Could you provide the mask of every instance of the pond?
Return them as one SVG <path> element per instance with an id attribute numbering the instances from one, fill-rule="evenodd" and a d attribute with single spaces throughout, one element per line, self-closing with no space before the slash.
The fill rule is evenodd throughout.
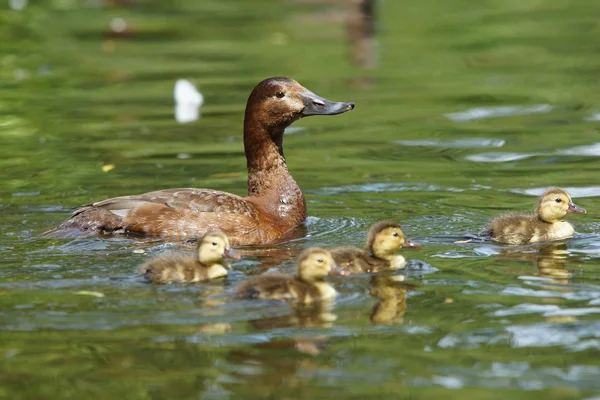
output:
<path id="1" fill-rule="evenodd" d="M 205 399 L 366 398 L 533 398 L 572 399 L 591 398 L 600 391 L 600 220 L 595 205 L 600 194 L 599 2 L 595 1 L 467 0 L 379 1 L 376 10 L 376 62 L 363 67 L 352 62 L 346 25 L 347 2 L 296 0 L 49 0 L 34 2 L 12 0 L 0 9 L 0 171 L 0 252 L 0 396 L 12 399 L 49 398 L 201 398 Z M 272 245 L 239 249 L 243 256 L 226 280 L 194 285 L 149 286 L 136 273 L 136 267 L 152 255 L 181 248 L 178 244 L 126 238 L 49 239 L 39 235 L 63 221 L 77 206 L 105 198 L 165 188 L 204 187 L 245 195 L 247 180 L 242 139 L 243 110 L 249 92 L 263 78 L 288 75 L 327 99 L 356 102 L 355 110 L 336 117 L 317 117 L 298 121 L 286 133 L 284 146 L 289 168 L 307 198 L 309 214 L 302 237 Z M 333 277 L 329 279 L 340 293 L 332 309 L 311 313 L 271 302 L 231 300 L 236 286 L 250 275 L 277 270 L 292 272 L 296 254 L 308 246 L 363 245 L 368 226 L 381 219 L 397 219 L 408 237 L 421 243 L 422 249 L 404 251 L 409 267 L 392 275 Z M 468 234 L 476 234 L 491 217 L 508 210 L 531 211 L 540 192 L 548 186 L 565 187 L 588 214 L 571 217 L 578 234 L 564 243 L 511 247 L 479 242 L 454 243 Z M 181 125 L 174 118 L 173 87 L 178 79 L 187 79 L 205 96 L 198 120 Z"/>

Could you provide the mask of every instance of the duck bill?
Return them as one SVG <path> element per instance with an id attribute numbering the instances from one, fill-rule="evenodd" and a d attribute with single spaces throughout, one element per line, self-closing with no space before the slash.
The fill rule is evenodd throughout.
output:
<path id="1" fill-rule="evenodd" d="M 298 92 L 304 103 L 304 108 L 302 112 L 302 116 L 325 115 L 337 115 L 353 109 L 355 104 L 351 102 L 333 102 L 315 94 L 306 89 L 302 92 Z"/>
<path id="2" fill-rule="evenodd" d="M 223 258 L 232 259 L 236 260 L 240 259 L 240 255 L 230 248 L 226 248 L 224 254 L 223 253 Z"/>
<path id="3" fill-rule="evenodd" d="M 572 202 L 569 202 L 567 213 L 572 214 L 586 214 L 586 210 L 576 205 Z"/>
<path id="4" fill-rule="evenodd" d="M 348 272 L 341 269 L 337 264 L 333 264 L 333 265 L 329 273 L 329 275 L 340 276 L 346 276 L 350 274 Z"/>
<path id="5" fill-rule="evenodd" d="M 421 248 L 421 245 L 418 243 L 414 242 L 410 240 L 405 240 L 405 241 L 402 247 L 404 248 L 417 249 Z"/>

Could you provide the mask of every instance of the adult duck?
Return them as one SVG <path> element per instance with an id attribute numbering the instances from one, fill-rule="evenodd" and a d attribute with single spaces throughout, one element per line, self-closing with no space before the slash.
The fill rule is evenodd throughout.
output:
<path id="1" fill-rule="evenodd" d="M 191 188 L 167 189 L 136 195 L 112 198 L 86 205 L 76 211 L 54 231 L 60 236 L 71 236 L 130 233 L 179 240 L 197 239 L 208 231 L 219 230 L 226 234 L 233 245 L 251 245 L 271 243 L 282 238 L 305 220 L 307 215 L 305 199 L 301 190 L 288 171 L 283 151 L 283 136 L 285 128 L 300 118 L 316 115 L 335 115 L 354 109 L 354 103 L 329 101 L 311 92 L 292 79 L 284 77 L 273 77 L 260 82 L 251 93 L 247 102 L 244 124 L 244 143 L 248 173 L 248 196 L 244 197 L 216 190 Z"/>
<path id="2" fill-rule="evenodd" d="M 563 239 L 571 237 L 575 232 L 573 226 L 563 218 L 568 214 L 585 214 L 586 210 L 574 204 L 569 194 L 562 189 L 554 187 L 548 189 L 538 198 L 537 209 L 536 213 L 511 213 L 503 214 L 491 220 L 481 235 L 489 237 L 493 240 L 503 244 L 518 245 Z"/>

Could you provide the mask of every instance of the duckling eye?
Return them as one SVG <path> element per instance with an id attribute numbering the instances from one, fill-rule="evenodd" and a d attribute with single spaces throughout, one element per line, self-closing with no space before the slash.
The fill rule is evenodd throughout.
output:
<path id="1" fill-rule="evenodd" d="M 283 91 L 277 91 L 275 94 L 276 97 L 281 99 L 282 98 L 286 95 L 285 94 Z"/>
<path id="2" fill-rule="evenodd" d="M 555 201 L 557 203 L 561 203 L 562 201 L 562 199 L 558 198 L 556 198 Z"/>
<path id="3" fill-rule="evenodd" d="M 393 236 L 396 237 L 400 236 L 399 235 L 399 233 L 397 232 L 393 232 Z"/>
<path id="4" fill-rule="evenodd" d="M 322 263 L 323 262 L 323 258 L 319 258 L 318 257 L 317 262 Z"/>
<path id="5" fill-rule="evenodd" d="M 213 246 L 217 246 L 217 242 L 214 242 L 213 240 L 212 244 Z"/>

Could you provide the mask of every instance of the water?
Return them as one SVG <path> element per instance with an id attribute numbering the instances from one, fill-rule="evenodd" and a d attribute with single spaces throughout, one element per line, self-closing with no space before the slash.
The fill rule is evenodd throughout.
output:
<path id="1" fill-rule="evenodd" d="M 330 398 L 449 398 L 592 398 L 600 392 L 599 338 L 600 308 L 600 220 L 594 206 L 598 191 L 598 85 L 597 1 L 467 1 L 379 2 L 379 65 L 366 71 L 349 62 L 343 5 L 296 1 L 91 1 L 54 1 L 14 2 L 0 10 L 0 171 L 0 252 L 0 397 L 15 398 Z M 276 75 L 292 76 L 319 95 L 335 100 L 356 102 L 356 110 L 337 117 L 317 117 L 299 121 L 286 133 L 285 148 L 290 170 L 307 196 L 309 212 L 305 236 L 290 242 L 242 250 L 243 258 L 226 281 L 201 285 L 152 287 L 138 279 L 134 268 L 150 255 L 177 249 L 177 245 L 120 238 L 68 240 L 38 238 L 38 234 L 64 220 L 76 206 L 99 199 L 169 187 L 206 187 L 245 194 L 246 174 L 241 138 L 243 111 L 248 93 L 260 79 Z M 293 311 L 285 304 L 230 300 L 235 285 L 249 275 L 277 269 L 291 272 L 295 255 L 305 246 L 362 245 L 367 227 L 379 219 L 400 220 L 407 236 L 422 243 L 423 249 L 405 252 L 410 268 L 392 276 L 332 278 L 341 295 L 331 308 Z M 588 214 L 571 218 L 579 234 L 562 244 L 508 248 L 484 243 L 453 243 L 465 234 L 475 233 L 500 211 L 531 209 L 539 192 L 551 184 L 566 187 Z M 199 120 L 182 125 L 175 122 L 173 88 L 178 79 L 188 79 L 205 96 Z"/>

